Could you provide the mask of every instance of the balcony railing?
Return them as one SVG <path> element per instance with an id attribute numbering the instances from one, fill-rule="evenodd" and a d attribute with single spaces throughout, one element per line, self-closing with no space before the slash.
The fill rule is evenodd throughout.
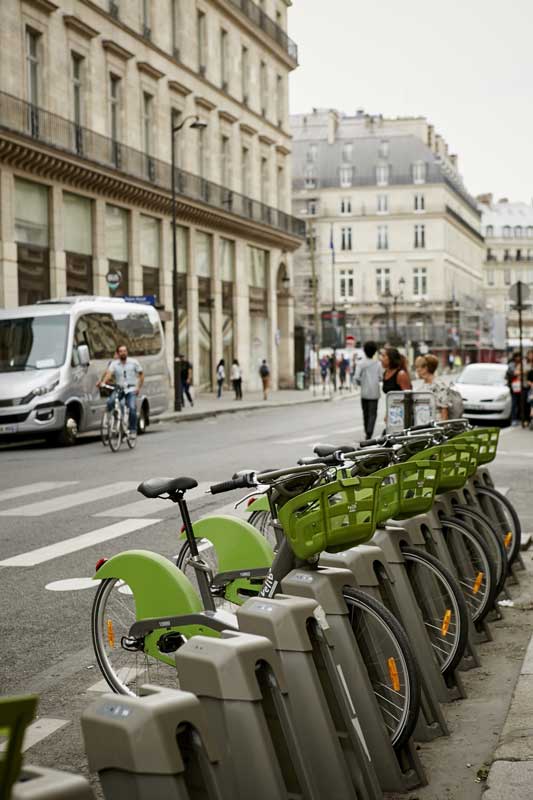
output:
<path id="1" fill-rule="evenodd" d="M 298 60 L 298 48 L 294 41 L 292 41 L 281 27 L 263 12 L 261 8 L 251 0 L 228 0 L 232 5 L 236 7 L 251 21 L 272 39 L 276 41 L 296 64 Z"/>
<path id="2" fill-rule="evenodd" d="M 113 169 L 124 175 L 147 182 L 160 189 L 171 191 L 171 165 L 154 157 L 53 114 L 6 93 L 0 92 L 0 128 L 22 135 L 60 151 L 69 153 L 101 166 Z M 198 201 L 248 220 L 267 225 L 300 238 L 305 236 L 305 222 L 286 213 L 181 169 L 176 168 L 176 185 L 178 195 L 194 201 Z"/>

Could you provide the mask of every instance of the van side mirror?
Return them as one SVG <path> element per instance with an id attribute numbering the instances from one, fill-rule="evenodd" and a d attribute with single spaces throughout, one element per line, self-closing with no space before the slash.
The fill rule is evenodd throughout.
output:
<path id="1" fill-rule="evenodd" d="M 78 359 L 80 366 L 89 366 L 90 362 L 90 355 L 88 346 L 84 344 L 80 344 L 77 348 Z"/>

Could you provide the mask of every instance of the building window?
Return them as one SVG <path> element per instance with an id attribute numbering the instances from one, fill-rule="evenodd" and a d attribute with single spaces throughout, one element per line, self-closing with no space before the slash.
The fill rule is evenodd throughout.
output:
<path id="1" fill-rule="evenodd" d="M 340 171 L 340 183 L 341 187 L 350 187 L 352 184 L 352 166 L 341 166 Z"/>
<path id="2" fill-rule="evenodd" d="M 106 204 L 105 241 L 105 250 L 108 261 L 108 267 L 110 271 L 119 272 L 121 277 L 120 285 L 114 293 L 117 297 L 129 294 L 129 252 L 128 245 L 129 213 L 126 209 Z"/>
<path id="3" fill-rule="evenodd" d="M 345 142 L 342 147 L 342 162 L 351 162 L 353 154 L 353 144 L 350 142 Z"/>
<path id="4" fill-rule="evenodd" d="M 527 253 L 527 260 L 529 261 L 533 260 L 533 250 L 529 249 Z"/>
<path id="5" fill-rule="evenodd" d="M 389 141 L 387 140 L 381 140 L 380 144 L 379 145 L 378 153 L 379 157 L 384 158 L 388 158 L 389 154 Z"/>
<path id="6" fill-rule="evenodd" d="M 376 179 L 377 185 L 382 186 L 388 185 L 389 179 L 389 165 L 378 165 L 376 168 Z"/>
<path id="7" fill-rule="evenodd" d="M 267 65 L 263 60 L 260 65 L 260 86 L 261 108 L 261 114 L 266 117 L 267 116 L 268 102 L 268 84 Z"/>
<path id="8" fill-rule="evenodd" d="M 141 261 L 143 276 L 143 294 L 148 295 L 155 295 L 156 299 L 159 300 L 160 290 L 160 222 L 158 219 L 144 215 L 140 215 L 141 239 Z"/>
<path id="9" fill-rule="evenodd" d="M 376 291 L 379 296 L 390 292 L 390 268 L 376 268 Z"/>
<path id="10" fill-rule="evenodd" d="M 90 295 L 93 291 L 92 230 L 92 201 L 87 198 L 63 192 L 64 248 L 66 255 L 66 283 L 67 295 Z"/>
<path id="11" fill-rule="evenodd" d="M 206 128 L 200 128 L 196 131 L 198 144 L 198 153 L 199 175 L 205 179 L 209 177 L 209 154 L 206 139 Z"/>
<path id="12" fill-rule="evenodd" d="M 180 56 L 180 25 L 181 21 L 180 12 L 181 11 L 180 4 L 181 0 L 171 0 L 171 17 L 172 39 L 173 57 L 179 60 Z"/>
<path id="13" fill-rule="evenodd" d="M 121 80 L 117 75 L 110 74 L 109 79 L 110 107 L 110 131 L 112 142 L 118 142 L 120 137 L 120 113 L 121 91 Z"/>
<path id="14" fill-rule="evenodd" d="M 249 101 L 249 53 L 248 48 L 243 46 L 241 49 L 241 79 L 242 101 L 246 106 Z"/>
<path id="15" fill-rule="evenodd" d="M 341 250 L 352 250 L 352 227 L 343 227 L 341 230 Z"/>
<path id="16" fill-rule="evenodd" d="M 505 249 L 504 252 L 504 256 L 503 258 L 504 262 L 512 260 L 511 258 L 510 251 L 509 249 Z"/>
<path id="17" fill-rule="evenodd" d="M 497 260 L 495 255 L 491 248 L 488 248 L 487 251 L 487 261 L 495 261 Z"/>
<path id="18" fill-rule="evenodd" d="M 528 238 L 529 238 L 533 237 L 533 226 L 528 226 L 527 228 L 527 232 L 526 234 Z"/>
<path id="19" fill-rule="evenodd" d="M 414 195 L 414 209 L 417 213 L 425 210 L 425 198 L 423 194 L 418 193 Z"/>
<path id="20" fill-rule="evenodd" d="M 503 271 L 503 275 L 504 285 L 507 286 L 511 285 L 511 270 L 509 269 L 504 269 Z"/>
<path id="21" fill-rule="evenodd" d="M 40 34 L 28 28 L 26 31 L 26 52 L 27 72 L 28 100 L 31 105 L 35 106 L 39 106 L 40 92 Z"/>
<path id="22" fill-rule="evenodd" d="M 181 160 L 180 156 L 181 154 L 180 144 L 181 142 L 181 138 L 179 134 L 172 137 L 172 144 L 174 148 L 174 156 L 175 166 L 179 167 Z M 172 108 L 171 111 L 171 121 L 172 129 L 176 129 L 179 125 L 181 121 L 182 113 L 180 109 Z"/>
<path id="23" fill-rule="evenodd" d="M 231 163 L 230 140 L 228 136 L 222 135 L 220 140 L 221 160 L 221 178 L 222 186 L 229 187 L 231 178 Z"/>
<path id="24" fill-rule="evenodd" d="M 388 249 L 388 225 L 379 225 L 377 229 L 377 250 L 384 250 Z"/>
<path id="25" fill-rule="evenodd" d="M 316 180 L 316 173 L 315 168 L 312 164 L 306 166 L 305 173 L 305 188 L 316 188 L 317 183 Z"/>
<path id="26" fill-rule="evenodd" d="M 79 127 L 82 125 L 82 112 L 83 92 L 82 79 L 83 57 L 72 51 L 71 56 L 72 85 L 73 97 L 73 116 L 75 125 Z"/>
<path id="27" fill-rule="evenodd" d="M 207 59 L 207 39 L 206 16 L 202 11 L 197 10 L 197 41 L 198 65 L 199 73 L 203 76 L 205 76 Z"/>
<path id="28" fill-rule="evenodd" d="M 427 267 L 414 267 L 413 270 L 413 295 L 418 297 L 422 297 L 427 295 Z"/>
<path id="29" fill-rule="evenodd" d="M 492 225 L 488 225 L 486 228 L 486 234 L 485 232 L 486 237 L 492 237 L 494 234 L 494 230 Z"/>
<path id="30" fill-rule="evenodd" d="M 221 87 L 223 91 L 227 91 L 229 78 L 228 59 L 229 55 L 228 46 L 228 33 L 225 29 L 221 28 L 220 33 L 220 63 Z"/>
<path id="31" fill-rule="evenodd" d="M 285 113 L 284 85 L 282 76 L 278 75 L 277 77 L 276 88 L 277 114 L 277 123 L 280 128 L 283 124 Z"/>
<path id="32" fill-rule="evenodd" d="M 316 215 L 317 211 L 317 202 L 316 198 L 312 198 L 314 199 L 308 199 L 306 203 L 306 211 L 307 215 Z"/>
<path id="33" fill-rule="evenodd" d="M 260 175 L 261 173 L 261 202 L 264 204 L 268 204 L 269 200 L 269 166 L 267 157 L 262 157 L 261 160 Z"/>
<path id="34" fill-rule="evenodd" d="M 426 162 L 417 162 L 412 165 L 412 169 L 413 179 L 414 183 L 424 183 L 426 179 Z"/>
<path id="35" fill-rule="evenodd" d="M 502 231 L 503 235 L 503 238 L 510 238 L 511 236 L 511 227 L 509 226 L 504 226 Z"/>
<path id="36" fill-rule="evenodd" d="M 353 270 L 340 270 L 339 281 L 339 293 L 341 298 L 346 299 L 354 299 L 354 274 Z"/>
<path id="37" fill-rule="evenodd" d="M 521 249 L 517 249 L 516 252 L 516 261 L 521 261 L 522 259 L 522 251 Z"/>
<path id="38" fill-rule="evenodd" d="M 285 174 L 283 166 L 278 166 L 277 171 L 277 194 L 278 208 L 283 209 L 285 206 Z"/>
<path id="39" fill-rule="evenodd" d="M 313 235 L 307 234 L 306 237 L 306 246 L 307 250 L 309 250 L 313 249 L 314 252 L 317 252 L 318 238 L 317 236 L 314 232 Z"/>
<path id="40" fill-rule="evenodd" d="M 486 271 L 487 281 L 487 285 L 491 287 L 495 286 L 495 271 L 492 269 Z"/>
<path id="41" fill-rule="evenodd" d="M 151 156 L 153 153 L 153 96 L 146 92 L 143 92 L 143 107 L 142 112 L 143 134 L 143 143 L 144 151 L 147 156 Z"/>
<path id="42" fill-rule="evenodd" d="M 151 0 L 142 0 L 142 12 L 143 34 L 144 37 L 150 39 L 151 37 Z"/>
<path id="43" fill-rule="evenodd" d="M 388 195 L 381 194 L 377 196 L 377 213 L 379 214 L 388 213 Z"/>
<path id="44" fill-rule="evenodd" d="M 316 163 L 317 159 L 318 149 L 317 144 L 310 144 L 307 149 L 306 154 L 306 161 L 309 163 Z"/>
<path id="45" fill-rule="evenodd" d="M 246 147 L 242 147 L 241 154 L 241 181 L 242 191 L 243 195 L 248 196 L 249 194 L 249 149 Z"/>
<path id="46" fill-rule="evenodd" d="M 522 231 L 523 230 L 521 226 L 515 226 L 514 231 L 514 236 L 517 238 L 521 238 L 523 234 Z"/>
<path id="47" fill-rule="evenodd" d="M 414 225 L 414 247 L 418 249 L 425 248 L 425 225 Z"/>
<path id="48" fill-rule="evenodd" d="M 340 208 L 340 213 L 343 214 L 351 214 L 352 209 L 351 202 L 351 198 L 343 198 L 341 199 Z"/>

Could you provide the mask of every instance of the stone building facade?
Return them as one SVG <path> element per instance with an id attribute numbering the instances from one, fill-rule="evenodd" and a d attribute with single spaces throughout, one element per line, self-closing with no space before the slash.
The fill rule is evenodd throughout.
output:
<path id="1" fill-rule="evenodd" d="M 288 107 L 288 75 L 297 65 L 297 48 L 287 35 L 287 0 L 109 0 L 2 0 L 0 35 L 0 305 L 10 307 L 67 294 L 109 295 L 106 274 L 116 270 L 122 275 L 117 295 L 156 295 L 166 329 L 170 366 L 172 359 L 171 129 L 192 116 L 176 136 L 180 348 L 192 363 L 196 387 L 210 387 L 217 359 L 238 357 L 244 372 L 245 386 L 252 388 L 259 383 L 258 366 L 261 357 L 270 360 L 274 386 L 293 384 L 293 344 L 292 253 L 302 242 L 302 221 L 291 217 L 291 176 Z M 195 115 L 208 126 L 200 130 L 189 127 Z"/>
<path id="2" fill-rule="evenodd" d="M 372 338 L 380 342 L 394 339 L 415 349 L 423 343 L 433 349 L 474 350 L 479 343 L 483 302 L 481 296 L 484 246 L 477 204 L 464 188 L 458 169 L 457 156 L 450 154 L 446 142 L 423 117 L 390 119 L 359 112 L 352 116 L 329 110 L 314 110 L 310 113 L 291 116 L 293 147 L 293 213 L 307 223 L 307 241 L 295 258 L 295 288 L 298 322 L 309 331 L 314 330 L 311 249 L 314 245 L 319 312 L 335 307 L 346 312 L 346 332 L 357 341 Z"/>
<path id="3" fill-rule="evenodd" d="M 506 321 L 505 333 L 509 347 L 516 347 L 518 343 L 518 314 L 513 309 L 509 293 L 512 285 L 518 281 L 522 281 L 529 287 L 530 295 L 529 301 L 533 302 L 533 206 L 522 202 L 509 202 L 506 198 L 494 203 L 492 195 L 485 195 L 479 198 L 482 215 L 482 228 L 486 243 L 486 256 L 484 266 L 484 289 L 487 306 Z M 531 306 L 523 312 L 523 332 L 527 346 L 533 346 L 533 307 Z"/>

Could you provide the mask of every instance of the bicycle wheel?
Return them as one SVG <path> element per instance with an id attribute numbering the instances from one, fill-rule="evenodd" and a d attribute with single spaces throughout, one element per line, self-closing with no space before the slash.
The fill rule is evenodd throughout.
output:
<path id="1" fill-rule="evenodd" d="M 109 412 L 105 411 L 101 419 L 100 430 L 101 440 L 103 445 L 107 447 L 109 444 L 110 420 L 110 416 Z"/>
<path id="2" fill-rule="evenodd" d="M 420 707 L 420 687 L 416 666 L 408 639 L 402 627 L 391 613 L 379 601 L 359 590 L 344 588 L 343 595 L 348 609 L 350 624 L 364 663 L 393 746 L 398 749 L 409 739 L 415 728 Z"/>
<path id="3" fill-rule="evenodd" d="M 443 534 L 457 574 L 457 578 L 474 622 L 481 622 L 493 607 L 496 599 L 496 587 L 495 572 L 490 559 L 490 555 L 482 537 L 465 523 L 452 518 L 441 518 Z"/>
<path id="4" fill-rule="evenodd" d="M 137 436 L 135 433 L 132 437 L 132 432 L 128 431 L 123 432 L 123 436 L 125 436 L 128 447 L 133 450 L 136 446 L 137 442 Z"/>
<path id="5" fill-rule="evenodd" d="M 484 513 L 496 527 L 496 531 L 503 539 L 509 567 L 514 563 L 520 553 L 521 537 L 522 533 L 520 520 L 514 507 L 507 497 L 494 488 L 490 487 L 476 487 L 476 495 Z"/>
<path id="6" fill-rule="evenodd" d="M 109 432 L 109 444 L 110 448 L 113 452 L 117 452 L 120 448 L 122 441 L 122 417 L 120 413 L 114 410 L 111 417 Z"/>
<path id="7" fill-rule="evenodd" d="M 468 609 L 460 587 L 457 581 L 438 559 L 424 551 L 413 548 L 404 548 L 402 552 L 405 560 L 408 576 L 430 640 L 442 674 L 450 673 L 457 667 L 464 653 L 468 639 Z"/>
<path id="8" fill-rule="evenodd" d="M 274 550 L 277 548 L 277 544 L 275 534 L 271 524 L 272 516 L 270 510 L 253 511 L 247 521 L 254 526 L 264 537 Z"/>
<path id="9" fill-rule="evenodd" d="M 495 568 L 496 576 L 496 597 L 503 591 L 509 568 L 507 554 L 504 542 L 504 537 L 499 535 L 490 519 L 483 513 L 463 504 L 454 505 L 454 517 L 464 521 L 481 535 L 487 546 L 491 557 L 491 562 Z"/>
<path id="10" fill-rule="evenodd" d="M 140 687 L 146 683 L 152 683 L 169 688 L 177 688 L 177 677 L 176 668 L 147 655 L 142 649 L 143 641 L 133 642 L 128 637 L 129 628 L 136 620 L 134 595 L 128 585 L 120 579 L 111 578 L 102 581 L 98 587 L 93 603 L 91 614 L 92 641 L 97 661 L 104 678 L 113 691 L 121 694 L 138 695 Z"/>

